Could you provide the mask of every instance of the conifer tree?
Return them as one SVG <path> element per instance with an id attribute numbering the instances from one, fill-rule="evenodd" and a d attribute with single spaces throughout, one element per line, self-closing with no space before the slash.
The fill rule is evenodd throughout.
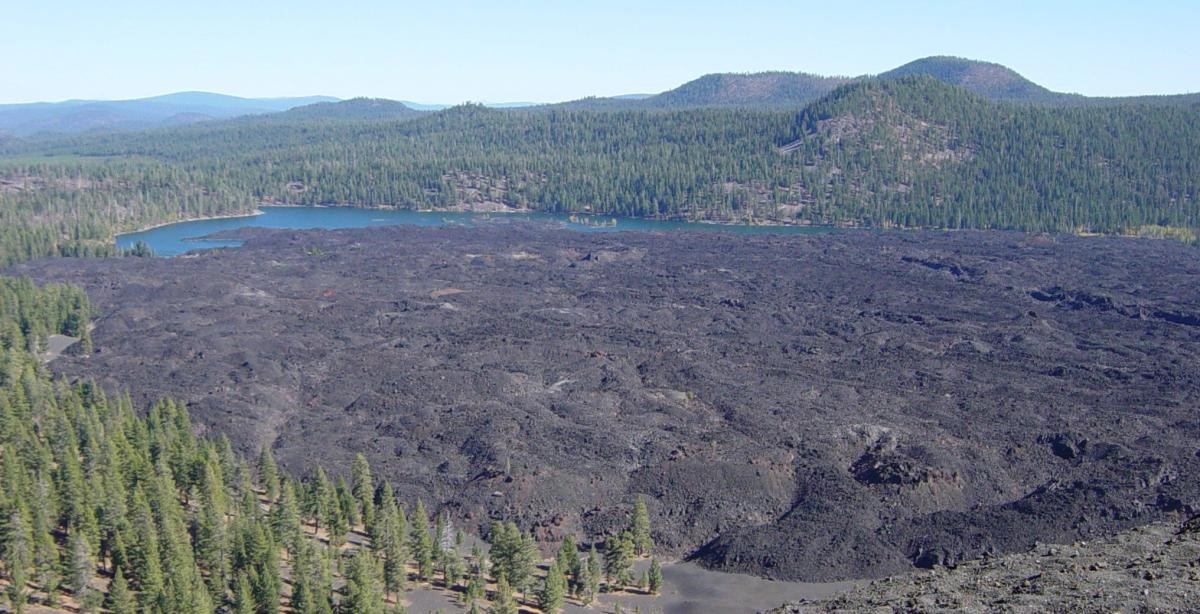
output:
<path id="1" fill-rule="evenodd" d="M 496 591 L 491 606 L 488 610 L 488 614 L 518 614 L 518 606 L 514 597 L 512 588 L 505 575 L 501 574 L 497 580 Z"/>
<path id="2" fill-rule="evenodd" d="M 120 567 L 116 567 L 113 579 L 109 587 L 108 593 L 106 598 L 105 605 L 112 614 L 136 614 L 136 603 L 129 589 L 128 584 Z"/>
<path id="3" fill-rule="evenodd" d="M 41 587 L 48 605 L 56 605 L 63 573 L 70 574 L 70 560 L 63 560 L 53 534 L 56 528 L 53 513 L 56 508 L 54 496 L 44 475 L 40 475 L 35 481 L 34 487 L 38 493 L 34 500 L 47 502 L 45 505 L 36 505 L 30 511 L 32 534 L 33 582 Z"/>
<path id="4" fill-rule="evenodd" d="M 663 579 L 661 567 L 657 559 L 652 558 L 650 564 L 648 571 L 647 583 L 649 592 L 656 595 L 660 592 L 662 585 Z"/>
<path id="5" fill-rule="evenodd" d="M 104 557 L 115 558 L 113 550 L 115 540 L 118 534 L 128 530 L 128 514 L 126 506 L 126 500 L 127 496 L 122 477 L 110 467 L 104 473 L 104 486 L 102 490 L 102 500 L 98 514 L 101 537 L 101 543 L 100 558 L 103 563 Z M 107 455 L 114 457 L 119 453 L 115 450 L 111 450 Z M 117 458 L 110 458 L 110 463 L 120 462 Z M 107 438 L 105 443 L 111 446 L 112 438 Z"/>
<path id="6" fill-rule="evenodd" d="M 632 522 L 631 531 L 634 549 L 634 553 L 638 556 L 649 556 L 653 547 L 648 511 L 643 497 L 639 495 L 636 500 Z"/>
<path id="7" fill-rule="evenodd" d="M 551 563 L 538 599 L 540 609 L 547 614 L 556 614 L 562 610 L 566 591 L 566 581 L 562 570 L 557 560 Z"/>
<path id="8" fill-rule="evenodd" d="M 294 561 L 292 581 L 293 587 L 291 605 L 296 614 L 332 614 L 332 577 L 324 547 L 317 542 L 303 540 L 298 548 Z"/>
<path id="9" fill-rule="evenodd" d="M 586 588 L 586 594 L 588 602 L 596 598 L 599 594 L 601 588 L 602 570 L 601 561 L 594 544 L 590 548 L 586 564 L 587 573 Z"/>
<path id="10" fill-rule="evenodd" d="M 228 541 L 226 500 L 224 494 L 225 486 L 219 474 L 219 468 L 211 459 L 205 466 L 196 503 L 198 508 L 192 522 L 193 545 L 196 563 L 208 572 L 207 587 L 214 602 L 223 600 L 229 580 L 228 557 Z"/>
<path id="11" fill-rule="evenodd" d="M 131 524 L 135 530 L 136 539 L 129 549 L 131 574 L 138 592 L 139 607 L 144 610 L 152 610 L 158 607 L 163 596 L 164 583 L 158 533 L 145 496 L 140 486 L 134 490 L 132 510 L 135 519 Z"/>
<path id="12" fill-rule="evenodd" d="M 625 531 L 620 535 L 606 540 L 605 559 L 605 574 L 610 583 L 615 583 L 621 586 L 630 585 L 633 554 L 633 539 L 629 531 Z"/>
<path id="13" fill-rule="evenodd" d="M 432 535 L 433 555 L 435 561 L 441 561 L 444 548 L 448 545 L 452 545 L 449 538 L 453 537 L 448 532 L 448 527 L 445 514 L 437 514 Z"/>
<path id="14" fill-rule="evenodd" d="M 299 506 L 292 480 L 284 479 L 281 483 L 279 500 L 271 507 L 270 516 L 273 533 L 277 542 L 288 550 L 289 557 L 293 557 L 303 537 Z"/>
<path id="15" fill-rule="evenodd" d="M 259 487 L 263 490 L 268 500 L 273 502 L 277 498 L 279 486 L 279 471 L 269 447 L 264 445 L 260 450 L 256 466 Z"/>
<path id="16" fill-rule="evenodd" d="M 310 488 L 310 505 L 309 514 L 312 516 L 315 528 L 319 529 L 323 527 L 327 530 L 334 522 L 330 519 L 340 512 L 336 500 L 336 492 L 323 467 L 318 466 Z"/>
<path id="17" fill-rule="evenodd" d="M 79 530 L 71 530 L 69 537 L 69 543 L 70 559 L 68 580 L 72 591 L 77 601 L 81 602 L 94 591 L 93 580 L 96 570 L 96 565 L 87 540 Z"/>
<path id="18" fill-rule="evenodd" d="M 350 487 L 340 476 L 336 482 L 337 500 L 345 525 L 347 531 L 360 524 L 362 521 L 359 511 L 359 505 L 354 496 Z"/>
<path id="19" fill-rule="evenodd" d="M 294 611 L 300 614 L 311 614 L 315 605 L 316 598 L 315 591 L 315 577 L 317 573 L 314 557 L 313 546 L 305 540 L 300 542 L 291 556 L 292 569 L 291 582 L 292 587 L 290 601 L 290 605 Z"/>
<path id="20" fill-rule="evenodd" d="M 374 498 L 375 488 L 368 461 L 363 454 L 357 453 L 351 468 L 352 481 L 351 485 L 352 493 L 357 502 L 360 515 L 365 526 L 370 526 L 374 518 Z"/>
<path id="21" fill-rule="evenodd" d="M 476 573 L 471 574 L 463 593 L 462 597 L 464 604 L 474 606 L 478 600 L 483 599 L 485 595 L 485 586 L 481 575 Z"/>
<path id="22" fill-rule="evenodd" d="M 575 539 L 570 535 L 566 535 L 563 540 L 556 554 L 556 559 L 560 568 L 568 579 L 568 589 L 571 594 L 578 594 L 580 590 L 580 579 L 583 563 Z"/>
<path id="23" fill-rule="evenodd" d="M 382 507 L 377 510 L 377 536 L 372 536 L 372 545 L 383 558 L 383 580 L 386 593 L 397 595 L 405 589 L 406 573 L 406 566 L 408 558 L 406 545 L 407 537 L 402 513 L 393 500 L 384 500 Z"/>
<path id="24" fill-rule="evenodd" d="M 580 568 L 579 574 L 575 577 L 575 596 L 579 599 L 581 604 L 585 606 L 589 605 L 596 595 L 592 592 L 592 584 L 591 575 L 585 562 Z"/>
<path id="25" fill-rule="evenodd" d="M 410 549 L 416 562 L 418 570 L 418 577 L 422 580 L 431 580 L 434 570 L 433 545 L 430 533 L 428 516 L 422 500 L 418 499 L 411 522 L 410 535 Z"/>
<path id="26" fill-rule="evenodd" d="M 234 592 L 234 612 L 237 614 L 255 614 L 258 612 L 255 598 L 248 571 L 238 574 Z"/>
<path id="27" fill-rule="evenodd" d="M 128 551 L 125 545 L 125 540 L 122 532 L 118 531 L 113 534 L 109 547 L 111 560 L 110 569 L 114 574 L 118 570 L 125 570 L 130 568 L 130 561 Z"/>
<path id="28" fill-rule="evenodd" d="M 29 580 L 29 574 L 32 563 L 29 529 L 23 514 L 18 510 L 14 510 L 9 516 L 7 524 L 4 528 L 3 558 L 9 581 L 6 591 L 11 608 L 15 614 L 22 614 L 25 610 L 29 593 L 26 586 Z"/>
<path id="29" fill-rule="evenodd" d="M 282 585 L 279 554 L 279 549 L 270 531 L 260 521 L 252 521 L 249 534 L 250 538 L 249 547 L 249 576 L 253 597 L 258 611 L 263 613 L 277 611 Z"/>
<path id="30" fill-rule="evenodd" d="M 384 597 L 378 562 L 374 555 L 367 549 L 360 549 L 351 557 L 346 575 L 345 597 L 339 610 L 348 614 L 384 614 Z"/>

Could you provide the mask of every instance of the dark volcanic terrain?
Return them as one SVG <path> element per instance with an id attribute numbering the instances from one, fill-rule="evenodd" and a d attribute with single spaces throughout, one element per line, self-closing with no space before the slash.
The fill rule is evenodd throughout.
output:
<path id="1" fill-rule="evenodd" d="M 824 600 L 793 603 L 773 610 L 769 614 L 798 614 L 884 612 L 891 614 L 921 614 L 975 612 L 1038 613 L 1067 612 L 1082 614 L 1196 612 L 1200 603 L 1200 516 L 1180 525 L 1173 523 L 1154 523 L 1096 541 L 1081 541 L 1066 545 L 1038 545 L 1026 552 L 976 560 L 950 569 L 939 568 L 891 577 L 860 585 L 843 594 Z"/>
<path id="2" fill-rule="evenodd" d="M 42 260 L 16 269 L 41 281 L 71 281 L 85 286 L 100 310 L 91 357 L 65 356 L 51 363 L 59 372 L 127 386 L 143 402 L 166 394 L 188 400 L 194 420 L 250 451 L 268 443 L 285 466 L 301 472 L 317 461 L 345 469 L 358 450 L 409 499 L 434 502 L 475 528 L 493 517 L 513 517 L 549 541 L 569 532 L 596 536 L 624 524 L 636 494 L 646 494 L 660 547 L 720 569 L 811 581 L 876 576 L 1029 548 L 1037 541 L 1068 543 L 1200 509 L 1200 417 L 1196 416 L 1200 339 L 1200 251 L 1173 242 L 1043 237 L 996 233 L 844 233 L 802 237 L 707 234 L 586 234 L 519 226 L 487 228 L 397 228 L 325 232 L 254 232 L 244 247 L 177 259 Z"/>

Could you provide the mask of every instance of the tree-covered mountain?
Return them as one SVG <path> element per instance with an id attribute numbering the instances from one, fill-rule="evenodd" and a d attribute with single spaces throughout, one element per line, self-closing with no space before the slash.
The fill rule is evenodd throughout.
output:
<path id="1" fill-rule="evenodd" d="M 760 108 L 797 108 L 815 100 L 844 84 L 868 80 L 870 76 L 848 77 L 828 77 L 796 72 L 774 72 L 753 73 L 719 73 L 706 75 L 663 93 L 639 99 L 593 97 L 561 104 L 567 108 L 601 110 L 668 109 L 733 106 Z M 947 84 L 960 87 L 990 101 L 1055 106 L 1102 106 L 1126 104 L 1185 105 L 1200 103 L 1200 93 L 1175 95 L 1127 97 L 1091 97 L 1052 91 L 1027 79 L 1012 69 L 999 64 L 947 56 L 934 56 L 916 60 L 880 74 L 874 78 L 888 80 L 914 76 L 928 76 Z"/>
<path id="2" fill-rule="evenodd" d="M 766 107 L 801 105 L 827 94 L 851 79 L 838 77 L 825 77 L 803 73 L 781 72 L 764 72 L 749 74 L 735 74 L 731 73 L 706 75 L 667 92 L 636 101 L 638 105 L 649 108 L 682 108 L 724 106 Z"/>
<path id="3" fill-rule="evenodd" d="M 780 149 L 803 169 L 800 182 L 813 204 L 808 215 L 827 208 L 836 217 L 872 224 L 956 228 L 1012 228 L 1030 230 L 1119 232 L 1161 226 L 1195 228 L 1200 222 L 1197 174 L 1200 170 L 1200 108 L 1135 105 L 1088 108 L 1051 108 L 1021 105 L 997 105 L 927 76 L 865 81 L 842 88 L 798 114 L 796 139 Z"/>
<path id="4" fill-rule="evenodd" d="M 1125 97 L 1096 97 L 1052 91 L 1029 80 L 1012 69 L 999 64 L 948 56 L 934 56 L 916 60 L 881 74 L 877 77 L 884 80 L 912 76 L 929 76 L 947 84 L 961 87 L 986 99 L 999 102 L 1009 102 L 1051 106 L 1107 106 L 1127 104 L 1166 105 L 1186 105 L 1200 103 L 1200 93 Z"/>
<path id="5" fill-rule="evenodd" d="M 274 114 L 273 118 L 284 121 L 303 120 L 395 120 L 413 118 L 422 115 L 426 112 L 414 109 L 402 102 L 375 98 L 355 98 L 333 102 L 322 102 L 296 107 L 278 114 Z"/>
<path id="6" fill-rule="evenodd" d="M 928 76 L 944 83 L 961 87 L 989 100 L 1000 101 L 1054 104 L 1061 103 L 1063 95 L 1055 93 L 1027 79 L 1012 69 L 999 64 L 946 56 L 935 56 L 916 60 L 880 74 L 879 79 L 895 79 L 908 76 Z"/>

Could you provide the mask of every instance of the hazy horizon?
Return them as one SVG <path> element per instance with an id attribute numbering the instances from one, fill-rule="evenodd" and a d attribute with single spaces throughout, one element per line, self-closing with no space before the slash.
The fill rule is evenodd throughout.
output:
<path id="1" fill-rule="evenodd" d="M 249 6 L 218 0 L 201 9 L 137 0 L 121 0 L 101 5 L 73 0 L 52 1 L 15 12 L 0 25 L 0 55 L 24 59 L 9 66 L 9 85 L 0 95 L 3 104 L 70 100 L 123 100 L 198 90 L 249 98 L 326 95 L 344 99 L 363 96 L 434 104 L 566 101 L 585 97 L 661 92 L 708 73 L 777 70 L 847 76 L 876 74 L 925 56 L 949 55 L 1003 64 L 1051 90 L 1101 97 L 1200 92 L 1200 40 L 1189 30 L 1200 18 L 1200 5 L 1172 0 L 1132 5 L 1115 2 L 1014 3 L 1001 6 L 954 2 L 919 2 L 880 6 L 864 3 L 818 6 L 751 0 L 733 6 L 716 2 L 667 2 L 649 6 L 627 1 L 562 5 L 541 0 L 508 6 L 466 2 L 405 6 L 373 0 L 351 6 L 269 0 Z"/>

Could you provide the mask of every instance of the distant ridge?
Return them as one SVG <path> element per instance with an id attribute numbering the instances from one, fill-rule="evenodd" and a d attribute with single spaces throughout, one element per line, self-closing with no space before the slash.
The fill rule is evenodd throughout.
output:
<path id="1" fill-rule="evenodd" d="M 360 97 L 336 102 L 322 102 L 293 108 L 273 116 L 282 119 L 320 119 L 343 120 L 391 120 L 418 117 L 428 112 L 411 108 L 407 103 L 385 99 Z"/>
<path id="2" fill-rule="evenodd" d="M 839 77 L 825 77 L 803 73 L 781 72 L 762 72 L 749 74 L 709 74 L 684 84 L 676 88 L 640 101 L 646 106 L 660 108 L 682 108 L 698 106 L 771 106 L 801 104 L 817 99 L 852 79 Z"/>
<path id="3" fill-rule="evenodd" d="M 612 110 L 623 109 L 679 109 L 705 107 L 733 107 L 766 108 L 801 107 L 831 92 L 839 86 L 874 78 L 889 80 L 912 76 L 928 76 L 945 83 L 963 88 L 990 101 L 1053 106 L 1101 106 L 1125 104 L 1182 105 L 1200 103 L 1200 93 L 1171 95 L 1124 97 L 1089 97 L 1076 94 L 1055 92 L 1029 80 L 1015 71 L 1000 64 L 949 56 L 932 56 L 913 61 L 875 76 L 829 77 L 798 72 L 720 73 L 708 74 L 666 92 L 638 99 L 626 97 L 592 97 L 560 104 L 555 106 L 578 109 Z"/>
<path id="4" fill-rule="evenodd" d="M 135 130 L 215 119 L 231 118 L 243 115 L 273 113 L 312 103 L 336 101 L 335 97 L 319 96 L 284 98 L 244 98 L 213 93 L 191 91 L 138 99 L 107 101 L 85 100 L 70 100 L 61 102 L 0 105 L 0 131 L 16 136 L 27 136 L 43 132 L 56 133 L 72 133 L 96 130 L 117 131 Z"/>
<path id="5" fill-rule="evenodd" d="M 999 64 L 948 56 L 936 56 L 919 59 L 878 75 L 879 79 L 892 79 L 909 76 L 925 75 L 951 85 L 961 87 L 990 100 L 997 101 L 1055 103 L 1062 102 L 1071 95 L 1055 93 L 1027 79 L 1012 69 Z"/>
<path id="6" fill-rule="evenodd" d="M 874 79 L 885 81 L 924 75 L 994 102 L 1048 106 L 1110 106 L 1132 104 L 1167 106 L 1200 104 L 1200 93 L 1122 97 L 1091 97 L 1051 90 L 1000 64 L 950 56 L 932 56 L 912 61 L 874 76 L 823 76 L 800 72 L 710 73 L 658 94 L 630 94 L 607 97 L 591 97 L 566 102 L 546 104 L 525 102 L 483 103 L 484 107 L 525 111 L 564 109 L 601 111 L 666 110 L 724 107 L 798 110 L 845 85 Z M 89 131 L 129 131 L 252 115 L 277 114 L 271 121 L 297 119 L 387 120 L 413 118 L 424 112 L 446 111 L 453 105 L 358 97 L 347 101 L 325 96 L 289 98 L 243 98 L 193 90 L 134 100 L 108 101 L 71 100 L 62 102 L 0 105 L 0 133 L 17 139 L 41 133 L 73 133 Z"/>

